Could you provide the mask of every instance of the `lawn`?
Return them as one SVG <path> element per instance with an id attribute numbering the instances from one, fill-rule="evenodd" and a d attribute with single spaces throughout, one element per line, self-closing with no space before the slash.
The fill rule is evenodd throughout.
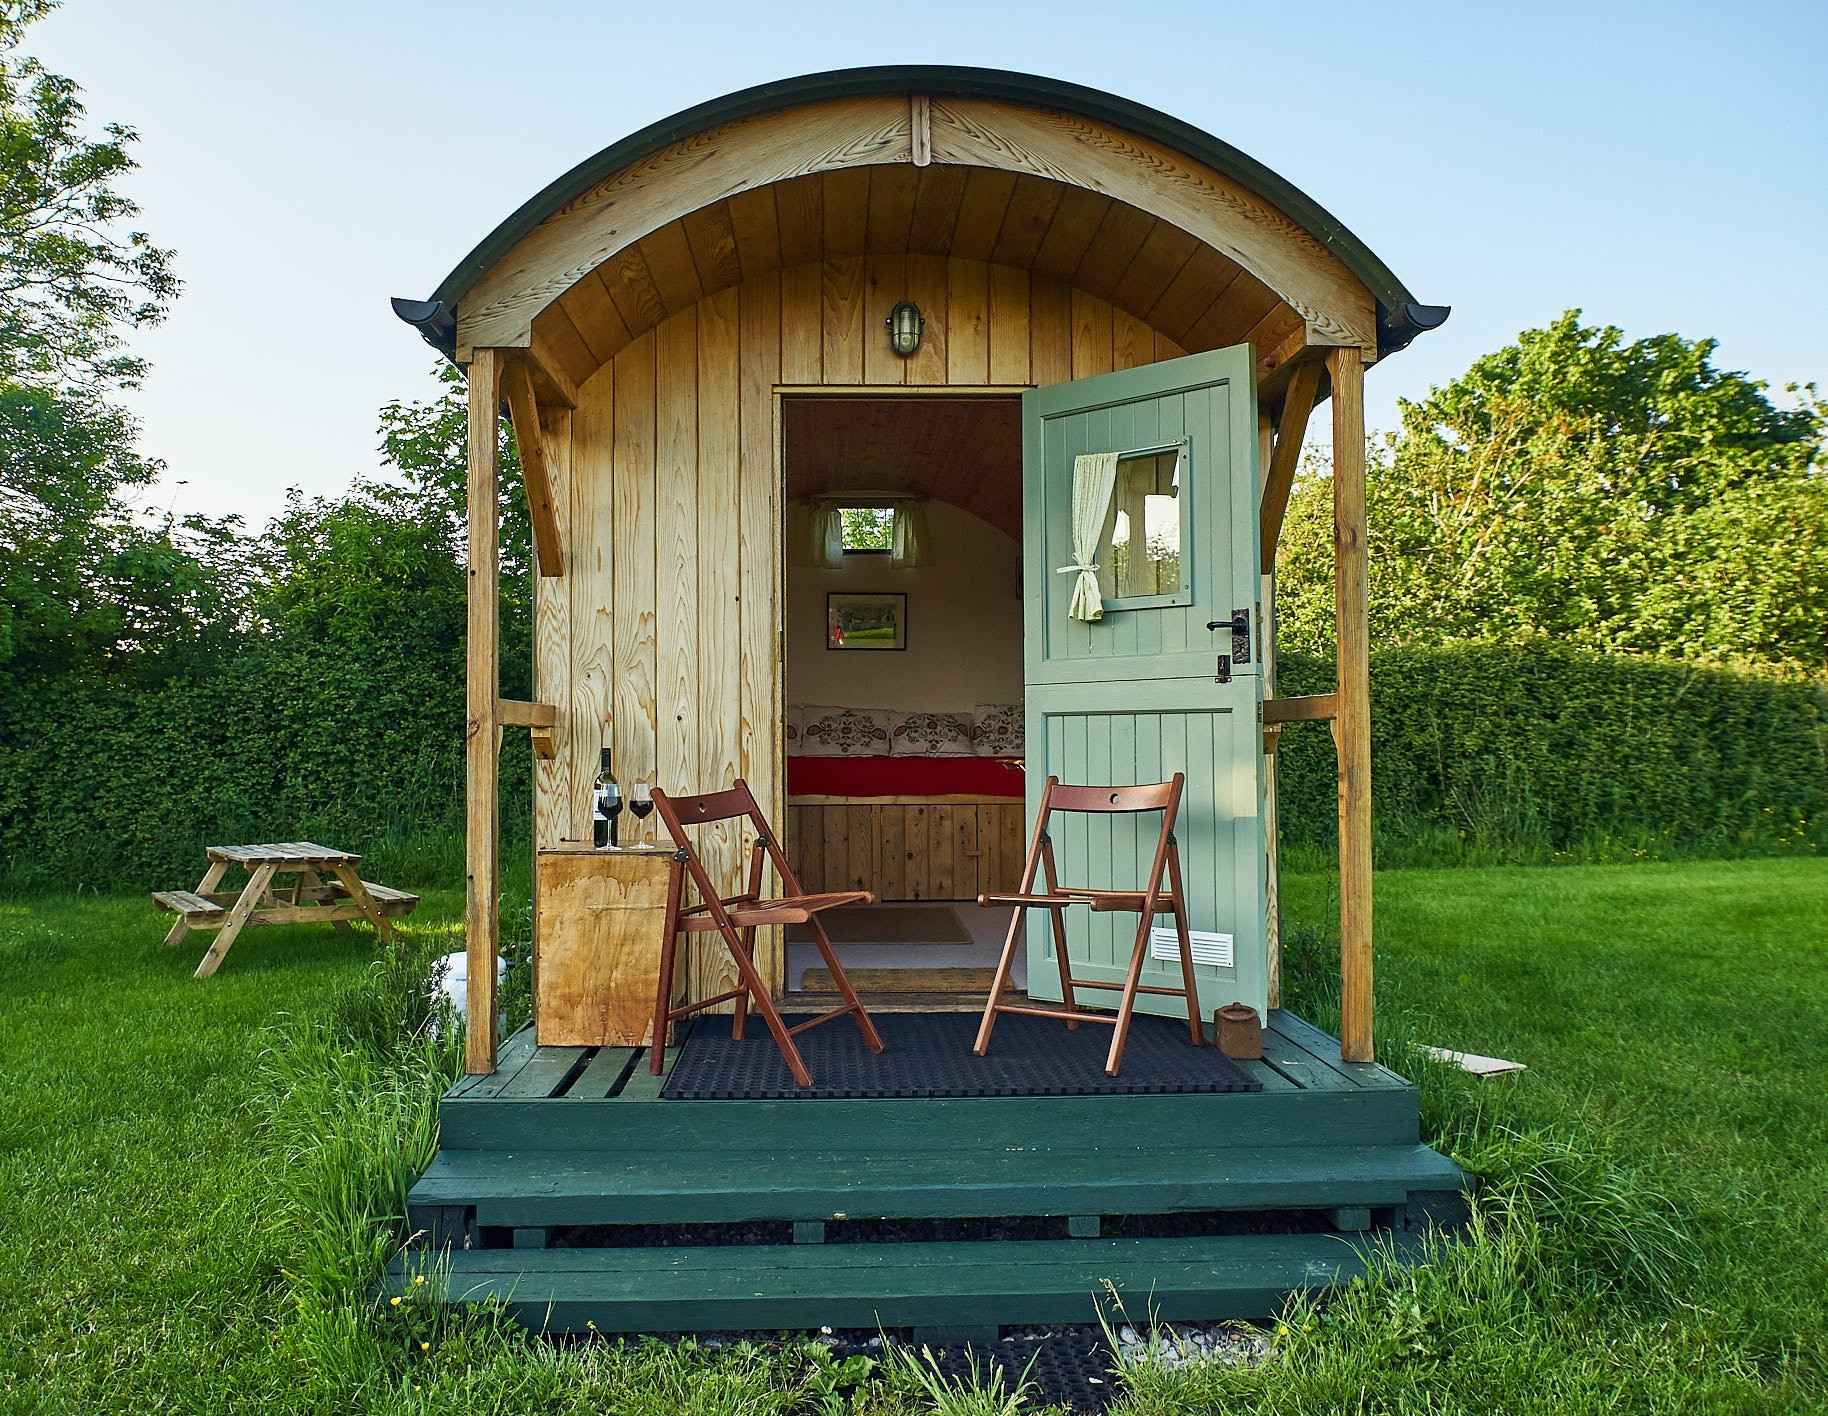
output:
<path id="1" fill-rule="evenodd" d="M 1740 862 L 1388 872 L 1378 878 L 1380 1045 L 1392 1062 L 1417 1038 L 1528 1061 L 1523 1077 L 1479 1084 L 1442 1072 L 1423 1077 L 1427 1126 L 1494 1183 L 1483 1234 L 1425 1273 L 1387 1277 L 1314 1313 L 1293 1313 L 1278 1356 L 1256 1372 L 1138 1377 L 1131 1410 L 1499 1410 L 1803 1410 L 1828 1403 L 1828 862 Z M 815 1411 L 822 1376 L 804 1348 L 712 1354 L 600 1343 L 553 1348 L 477 1323 L 374 1311 L 361 1295 L 376 1244 L 362 1208 L 387 1205 L 387 1146 L 419 1145 L 436 1049 L 387 1051 L 369 937 L 309 928 L 248 932 L 210 983 L 189 979 L 199 948 L 159 949 L 164 924 L 142 900 L 81 898 L 0 903 L 0 1346 L 0 1405 L 6 1409 Z M 1291 1002 L 1325 1023 L 1332 964 L 1323 930 L 1291 930 Z M 407 929 L 422 953 L 455 946 L 460 895 L 433 890 Z M 1329 880 L 1303 875 L 1283 882 L 1288 917 L 1322 924 L 1331 912 Z M 855 1409 L 884 1413 L 930 1409 L 907 1379 L 871 1383 Z"/>

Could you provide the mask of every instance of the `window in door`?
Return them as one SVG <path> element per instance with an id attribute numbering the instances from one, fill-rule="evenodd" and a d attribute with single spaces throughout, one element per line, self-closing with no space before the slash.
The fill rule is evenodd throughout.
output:
<path id="1" fill-rule="evenodd" d="M 1187 446 L 1182 443 L 1167 447 L 1144 449 L 1120 455 L 1100 560 L 1103 593 L 1108 609 L 1131 609 L 1191 604 L 1191 568 L 1188 562 Z"/>

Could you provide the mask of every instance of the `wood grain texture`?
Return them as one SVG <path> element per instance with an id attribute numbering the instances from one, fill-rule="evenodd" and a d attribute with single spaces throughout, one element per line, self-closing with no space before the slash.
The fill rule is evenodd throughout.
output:
<path id="1" fill-rule="evenodd" d="M 522 468 L 524 493 L 528 509 L 538 576 L 545 579 L 563 575 L 563 550 L 554 488 L 531 371 L 524 359 L 506 361 L 503 371 L 504 389 Z"/>
<path id="2" fill-rule="evenodd" d="M 496 1052 L 495 964 L 499 954 L 499 837 L 497 700 L 499 692 L 498 448 L 502 358 L 498 350 L 486 349 L 474 352 L 467 371 L 467 484 L 466 795 L 466 955 L 471 982 L 466 1025 L 466 1070 L 474 1076 L 493 1072 Z"/>
<path id="3" fill-rule="evenodd" d="M 615 360 L 613 468 L 608 485 L 616 543 L 613 561 L 615 670 L 613 680 L 613 746 L 618 776 L 625 781 L 651 780 L 657 764 L 656 625 L 655 351 L 657 338 L 651 333 L 629 345 Z"/>
<path id="4" fill-rule="evenodd" d="M 1079 283 L 1190 346 L 1188 331 L 1212 306 L 1222 276 L 1243 266 L 1273 297 L 1244 324 L 1197 347 L 1248 339 L 1256 326 L 1265 350 L 1294 318 L 1309 344 L 1373 344 L 1373 300 L 1324 244 L 1259 196 L 1190 158 L 1090 119 L 990 100 L 932 101 L 933 163 L 914 167 L 909 101 L 887 97 L 811 104 L 691 135 L 598 183 L 541 223 L 481 276 L 460 302 L 459 348 L 526 345 L 537 333 L 578 384 L 629 339 L 698 298 L 768 269 L 839 255 L 915 252 L 1030 266 Z"/>
<path id="5" fill-rule="evenodd" d="M 534 765 L 534 847 L 552 844 L 572 833 L 570 728 L 573 718 L 571 595 L 581 568 L 573 561 L 568 576 L 558 579 L 534 577 L 533 686 L 536 699 L 559 707 L 552 734 L 557 751 L 552 758 L 536 758 Z M 541 430 L 547 452 L 551 491 L 567 560 L 571 557 L 573 409 L 541 409 Z"/>
<path id="6" fill-rule="evenodd" d="M 542 851 L 537 860 L 538 899 L 535 1017 L 540 1046 L 643 1046 L 651 1040 L 654 999 L 658 979 L 669 856 L 665 852 L 616 854 Z"/>
<path id="7" fill-rule="evenodd" d="M 1365 506 L 1365 440 L 1362 355 L 1356 348 L 1338 348 L 1329 353 L 1333 439 L 1336 601 L 1337 716 L 1334 723 L 1339 765 L 1340 921 L 1341 945 L 1341 1058 L 1348 1063 L 1374 1061 L 1373 1027 L 1371 745 L 1367 596 L 1368 576 Z"/>
<path id="8" fill-rule="evenodd" d="M 615 369 L 612 362 L 582 387 L 574 418 L 570 496 L 572 534 L 564 645 L 536 640 L 543 674 L 568 658 L 571 712 L 559 726 L 570 747 L 562 756 L 569 769 L 563 776 L 554 773 L 552 789 L 564 791 L 564 801 L 544 807 L 561 827 L 557 839 L 588 840 L 590 831 L 588 795 L 602 745 L 610 741 L 615 709 L 616 660 L 614 478 Z M 554 838 L 545 838 L 539 844 L 554 845 Z"/>
<path id="9" fill-rule="evenodd" d="M 1266 461 L 1260 504 L 1261 571 L 1266 574 L 1274 568 L 1276 548 L 1298 466 L 1307 425 L 1318 390 L 1321 365 L 1315 361 L 1297 366 L 1286 392 L 1273 447 Z"/>
<path id="10" fill-rule="evenodd" d="M 704 561 L 719 554 L 715 541 L 702 550 L 698 490 L 698 392 L 697 309 L 670 317 L 657 330 L 654 399 L 655 403 L 656 607 L 655 630 L 657 736 L 652 779 L 670 789 L 698 790 L 699 702 L 703 687 L 698 651 L 699 617 L 698 594 Z M 626 822 L 623 843 L 652 841 L 659 829 L 656 817 L 644 823 Z M 623 773 L 625 783 L 643 779 Z"/>

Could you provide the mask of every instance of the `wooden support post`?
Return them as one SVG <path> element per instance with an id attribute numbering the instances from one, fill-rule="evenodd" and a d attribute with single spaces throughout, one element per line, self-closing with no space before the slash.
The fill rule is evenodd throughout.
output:
<path id="1" fill-rule="evenodd" d="M 466 1071 L 474 1076 L 492 1073 L 496 1058 L 496 973 L 499 950 L 499 806 L 498 802 L 499 684 L 498 445 L 502 363 L 499 350 L 474 349 L 468 368 L 468 571 L 466 771 L 466 938 L 467 958 Z"/>
<path id="2" fill-rule="evenodd" d="M 1340 347 L 1327 356 L 1332 384 L 1332 423 L 1335 532 L 1337 697 L 1334 727 L 1337 741 L 1341 959 L 1341 1057 L 1347 1061 L 1374 1061 L 1373 1024 L 1371 762 L 1363 356 L 1358 348 Z"/>

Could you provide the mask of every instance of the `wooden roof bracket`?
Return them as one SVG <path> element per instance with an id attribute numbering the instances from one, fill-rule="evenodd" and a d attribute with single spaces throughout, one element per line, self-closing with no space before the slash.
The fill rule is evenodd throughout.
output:
<path id="1" fill-rule="evenodd" d="M 1273 570 L 1278 541 L 1299 460 L 1308 421 L 1318 393 L 1323 366 L 1319 361 L 1307 361 L 1294 366 L 1283 402 L 1277 432 L 1264 477 L 1260 500 L 1260 571 L 1266 575 Z"/>
<path id="2" fill-rule="evenodd" d="M 529 359 L 512 359 L 506 363 L 503 376 L 504 389 L 520 458 L 539 575 L 555 578 L 563 574 L 562 538 L 552 488 L 552 480 Z"/>

